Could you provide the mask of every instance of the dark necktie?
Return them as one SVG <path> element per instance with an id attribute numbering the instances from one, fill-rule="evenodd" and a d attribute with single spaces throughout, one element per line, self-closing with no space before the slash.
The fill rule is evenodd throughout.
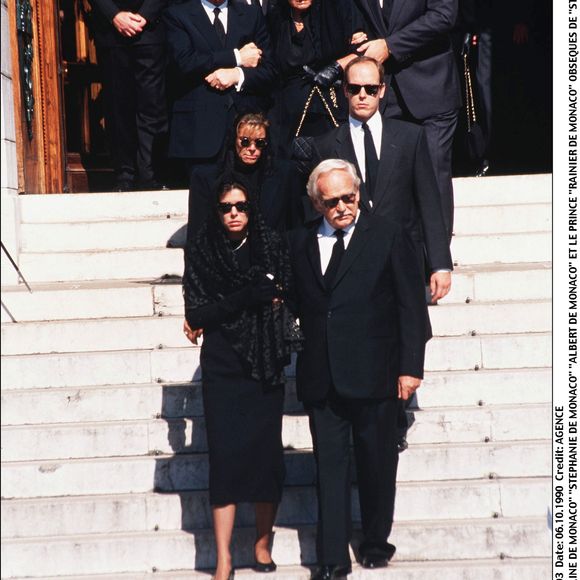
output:
<path id="1" fill-rule="evenodd" d="M 213 11 L 215 18 L 213 24 L 215 30 L 222 47 L 225 47 L 226 39 L 226 33 L 223 25 L 219 17 L 221 9 L 217 7 Z"/>
<path id="2" fill-rule="evenodd" d="M 339 229 L 335 231 L 333 235 L 335 235 L 337 239 L 333 246 L 330 260 L 324 275 L 324 279 L 327 289 L 331 288 L 339 268 L 341 259 L 345 252 L 344 239 L 345 232 Z"/>
<path id="3" fill-rule="evenodd" d="M 370 200 L 373 200 L 374 192 L 378 170 L 379 161 L 370 129 L 366 123 L 362 123 L 362 127 L 364 132 L 365 165 L 365 186 L 367 194 Z"/>
<path id="4" fill-rule="evenodd" d="M 393 0 L 383 0 L 382 13 L 383 20 L 385 24 L 386 29 L 388 30 L 389 26 L 389 21 L 391 13 L 392 8 Z"/>

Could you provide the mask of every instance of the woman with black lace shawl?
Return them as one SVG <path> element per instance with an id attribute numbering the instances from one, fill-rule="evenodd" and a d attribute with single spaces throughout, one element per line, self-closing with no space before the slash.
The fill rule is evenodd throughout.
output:
<path id="1" fill-rule="evenodd" d="M 252 502 L 256 504 L 256 540 L 255 547 L 256 569 L 267 573 L 276 570 L 270 552 L 273 524 L 282 489 L 285 472 L 281 436 L 284 390 L 284 366 L 289 363 L 291 351 L 299 350 L 302 338 L 288 306 L 292 286 L 289 260 L 281 237 L 265 225 L 245 186 L 239 183 L 223 185 L 217 203 L 198 233 L 186 248 L 183 287 L 186 319 L 185 332 L 192 340 L 192 329 L 203 329 L 203 342 L 201 350 L 202 385 L 210 465 L 209 490 L 217 548 L 216 580 L 234 577 L 230 547 L 237 502 Z"/>

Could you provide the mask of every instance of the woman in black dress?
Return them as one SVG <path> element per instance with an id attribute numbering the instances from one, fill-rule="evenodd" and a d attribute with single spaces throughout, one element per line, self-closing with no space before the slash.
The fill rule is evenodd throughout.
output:
<path id="1" fill-rule="evenodd" d="M 183 286 L 186 319 L 191 329 L 203 329 L 204 338 L 201 350 L 202 385 L 209 454 L 209 498 L 212 509 L 217 550 L 216 580 L 231 579 L 233 575 L 230 547 L 237 502 L 255 502 L 257 530 L 255 548 L 256 569 L 263 572 L 275 571 L 276 567 L 271 558 L 270 547 L 273 525 L 285 475 L 281 434 L 284 391 L 284 366 L 289 363 L 291 351 L 299 349 L 301 336 L 286 302 L 291 285 L 289 260 L 280 236 L 265 225 L 243 184 L 230 183 L 222 186 L 217 203 L 194 239 L 186 247 Z M 186 334 L 192 339 L 191 331 L 186 327 Z"/>
<path id="2" fill-rule="evenodd" d="M 235 121 L 232 133 L 228 138 L 223 157 L 217 165 L 199 166 L 193 169 L 190 184 L 187 238 L 192 239 L 203 223 L 211 208 L 211 201 L 215 195 L 216 184 L 220 174 L 225 173 L 231 175 L 236 181 L 246 184 L 267 225 L 278 231 L 284 231 L 301 223 L 301 181 L 293 163 L 288 160 L 277 159 L 272 153 L 269 135 L 269 120 L 261 113 L 246 113 Z"/>
<path id="3" fill-rule="evenodd" d="M 348 115 L 346 101 L 342 91 L 333 85 L 342 78 L 342 71 L 350 59 L 354 58 L 355 46 L 352 42 L 359 43 L 367 38 L 363 33 L 351 34 L 356 25 L 351 0 L 279 0 L 269 9 L 268 18 L 275 60 L 279 74 L 278 84 L 271 113 L 278 155 L 282 157 L 290 157 L 292 141 L 299 127 L 301 136 L 317 136 L 335 127 L 332 117 L 339 123 L 346 121 Z M 315 86 L 319 89 L 314 92 L 306 115 L 301 124 L 301 119 L 307 100 Z"/>

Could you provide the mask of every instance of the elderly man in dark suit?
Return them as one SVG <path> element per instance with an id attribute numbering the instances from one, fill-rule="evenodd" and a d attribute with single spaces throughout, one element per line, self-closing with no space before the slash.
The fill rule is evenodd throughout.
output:
<path id="1" fill-rule="evenodd" d="M 354 0 L 360 19 L 360 28 L 365 31 L 369 39 L 358 48 L 359 53 L 371 57 L 384 64 L 389 88 L 383 110 L 387 117 L 407 120 L 424 126 L 440 192 L 444 219 L 449 240 L 453 231 L 452 147 L 458 112 L 461 102 L 461 93 L 456 64 L 451 45 L 450 34 L 457 18 L 458 0 Z"/>
<path id="2" fill-rule="evenodd" d="M 345 70 L 344 90 L 349 103 L 349 122 L 312 141 L 312 163 L 329 158 L 338 158 L 348 160 L 354 164 L 361 179 L 361 206 L 364 211 L 387 216 L 408 228 L 415 246 L 417 255 L 422 264 L 425 256 L 432 298 L 436 302 L 450 292 L 452 261 L 436 182 L 430 158 L 425 130 L 413 124 L 385 118 L 380 114 L 379 107 L 380 100 L 387 90 L 382 66 L 373 59 L 366 57 L 359 57 L 348 64 Z"/>
<path id="3" fill-rule="evenodd" d="M 351 570 L 349 547 L 351 523 L 350 502 L 351 483 L 350 466 L 350 439 L 352 433 L 362 520 L 363 541 L 359 548 L 363 567 L 374 568 L 386 565 L 396 550 L 387 540 L 392 527 L 398 458 L 396 428 L 397 398 L 408 399 L 420 385 L 423 374 L 426 330 L 428 319 L 421 275 L 413 244 L 402 226 L 382 216 L 359 211 L 359 179 L 355 167 L 347 161 L 328 159 L 319 164 L 311 174 L 307 189 L 315 207 L 324 217 L 289 234 L 290 253 L 296 288 L 298 314 L 306 342 L 297 362 L 297 390 L 309 413 L 318 477 L 319 517 L 317 535 L 318 570 L 311 576 L 316 580 L 344 578 Z"/>
<path id="4" fill-rule="evenodd" d="M 105 98 L 105 121 L 116 178 L 115 190 L 126 191 L 133 189 L 159 189 L 163 187 L 156 179 L 154 164 L 154 153 L 160 140 L 165 137 L 167 129 L 167 109 L 165 93 L 165 30 L 160 18 L 168 0 L 90 0 L 93 10 L 93 30 L 98 52 L 98 60 L 103 72 L 103 86 Z"/>
<path id="5" fill-rule="evenodd" d="M 264 17 L 259 6 L 239 1 L 223 0 L 191 0 L 184 3 L 171 5 L 165 12 L 164 19 L 166 24 L 171 78 L 174 92 L 171 114 L 169 153 L 171 157 L 185 159 L 190 165 L 215 162 L 223 147 L 227 129 L 231 127 L 236 114 L 267 109 L 269 89 L 275 75 L 270 53 L 270 41 Z"/>

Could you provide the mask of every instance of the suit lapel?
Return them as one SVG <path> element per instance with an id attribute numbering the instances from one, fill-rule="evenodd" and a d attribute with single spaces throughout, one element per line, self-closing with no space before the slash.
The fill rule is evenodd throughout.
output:
<path id="1" fill-rule="evenodd" d="M 320 224 L 320 220 L 313 223 L 307 233 L 306 242 L 306 253 L 315 278 L 323 289 L 326 290 L 326 286 L 324 280 L 321 269 L 321 264 L 320 253 L 317 236 L 318 228 Z"/>
<path id="2" fill-rule="evenodd" d="M 402 8 L 404 3 L 403 0 L 393 0 L 391 11 L 388 21 L 389 25 L 389 29 L 387 31 L 388 34 L 394 30 L 398 15 Z"/>
<path id="3" fill-rule="evenodd" d="M 244 9 L 245 5 L 239 5 L 230 1 L 228 5 L 228 25 L 226 37 L 226 48 L 231 48 L 232 50 L 241 46 L 240 39 L 241 31 L 245 30 L 244 23 L 244 19 L 247 13 Z"/>
<path id="4" fill-rule="evenodd" d="M 378 0 L 360 0 L 360 6 L 362 11 L 366 13 L 374 29 L 375 34 L 379 37 L 384 37 L 386 32 L 383 19 L 379 11 L 379 7 Z"/>
<path id="5" fill-rule="evenodd" d="M 389 128 L 388 120 L 383 118 L 383 124 L 379 170 L 375 188 L 374 201 L 374 205 L 377 206 L 381 203 L 383 199 L 388 193 L 388 185 L 395 166 L 399 156 L 399 149 L 394 138 L 392 132 Z"/>
<path id="6" fill-rule="evenodd" d="M 195 0 L 191 2 L 190 1 L 192 14 L 192 24 L 206 40 L 210 46 L 212 50 L 223 50 L 215 30 L 199 0 Z"/>
<path id="7" fill-rule="evenodd" d="M 364 183 L 362 179 L 362 175 L 355 152 L 350 133 L 350 125 L 346 123 L 339 127 L 336 138 L 337 142 L 336 150 L 337 154 L 337 158 L 349 161 L 354 164 L 357 170 L 357 174 L 361 180 L 360 189 L 361 203 L 368 212 L 372 211 Z"/>
<path id="8" fill-rule="evenodd" d="M 371 234 L 367 216 L 363 213 L 360 213 L 354 232 L 343 257 L 340 263 L 339 269 L 333 283 L 333 288 L 337 286 L 337 285 L 349 269 L 354 263 L 359 254 L 366 244 Z"/>

